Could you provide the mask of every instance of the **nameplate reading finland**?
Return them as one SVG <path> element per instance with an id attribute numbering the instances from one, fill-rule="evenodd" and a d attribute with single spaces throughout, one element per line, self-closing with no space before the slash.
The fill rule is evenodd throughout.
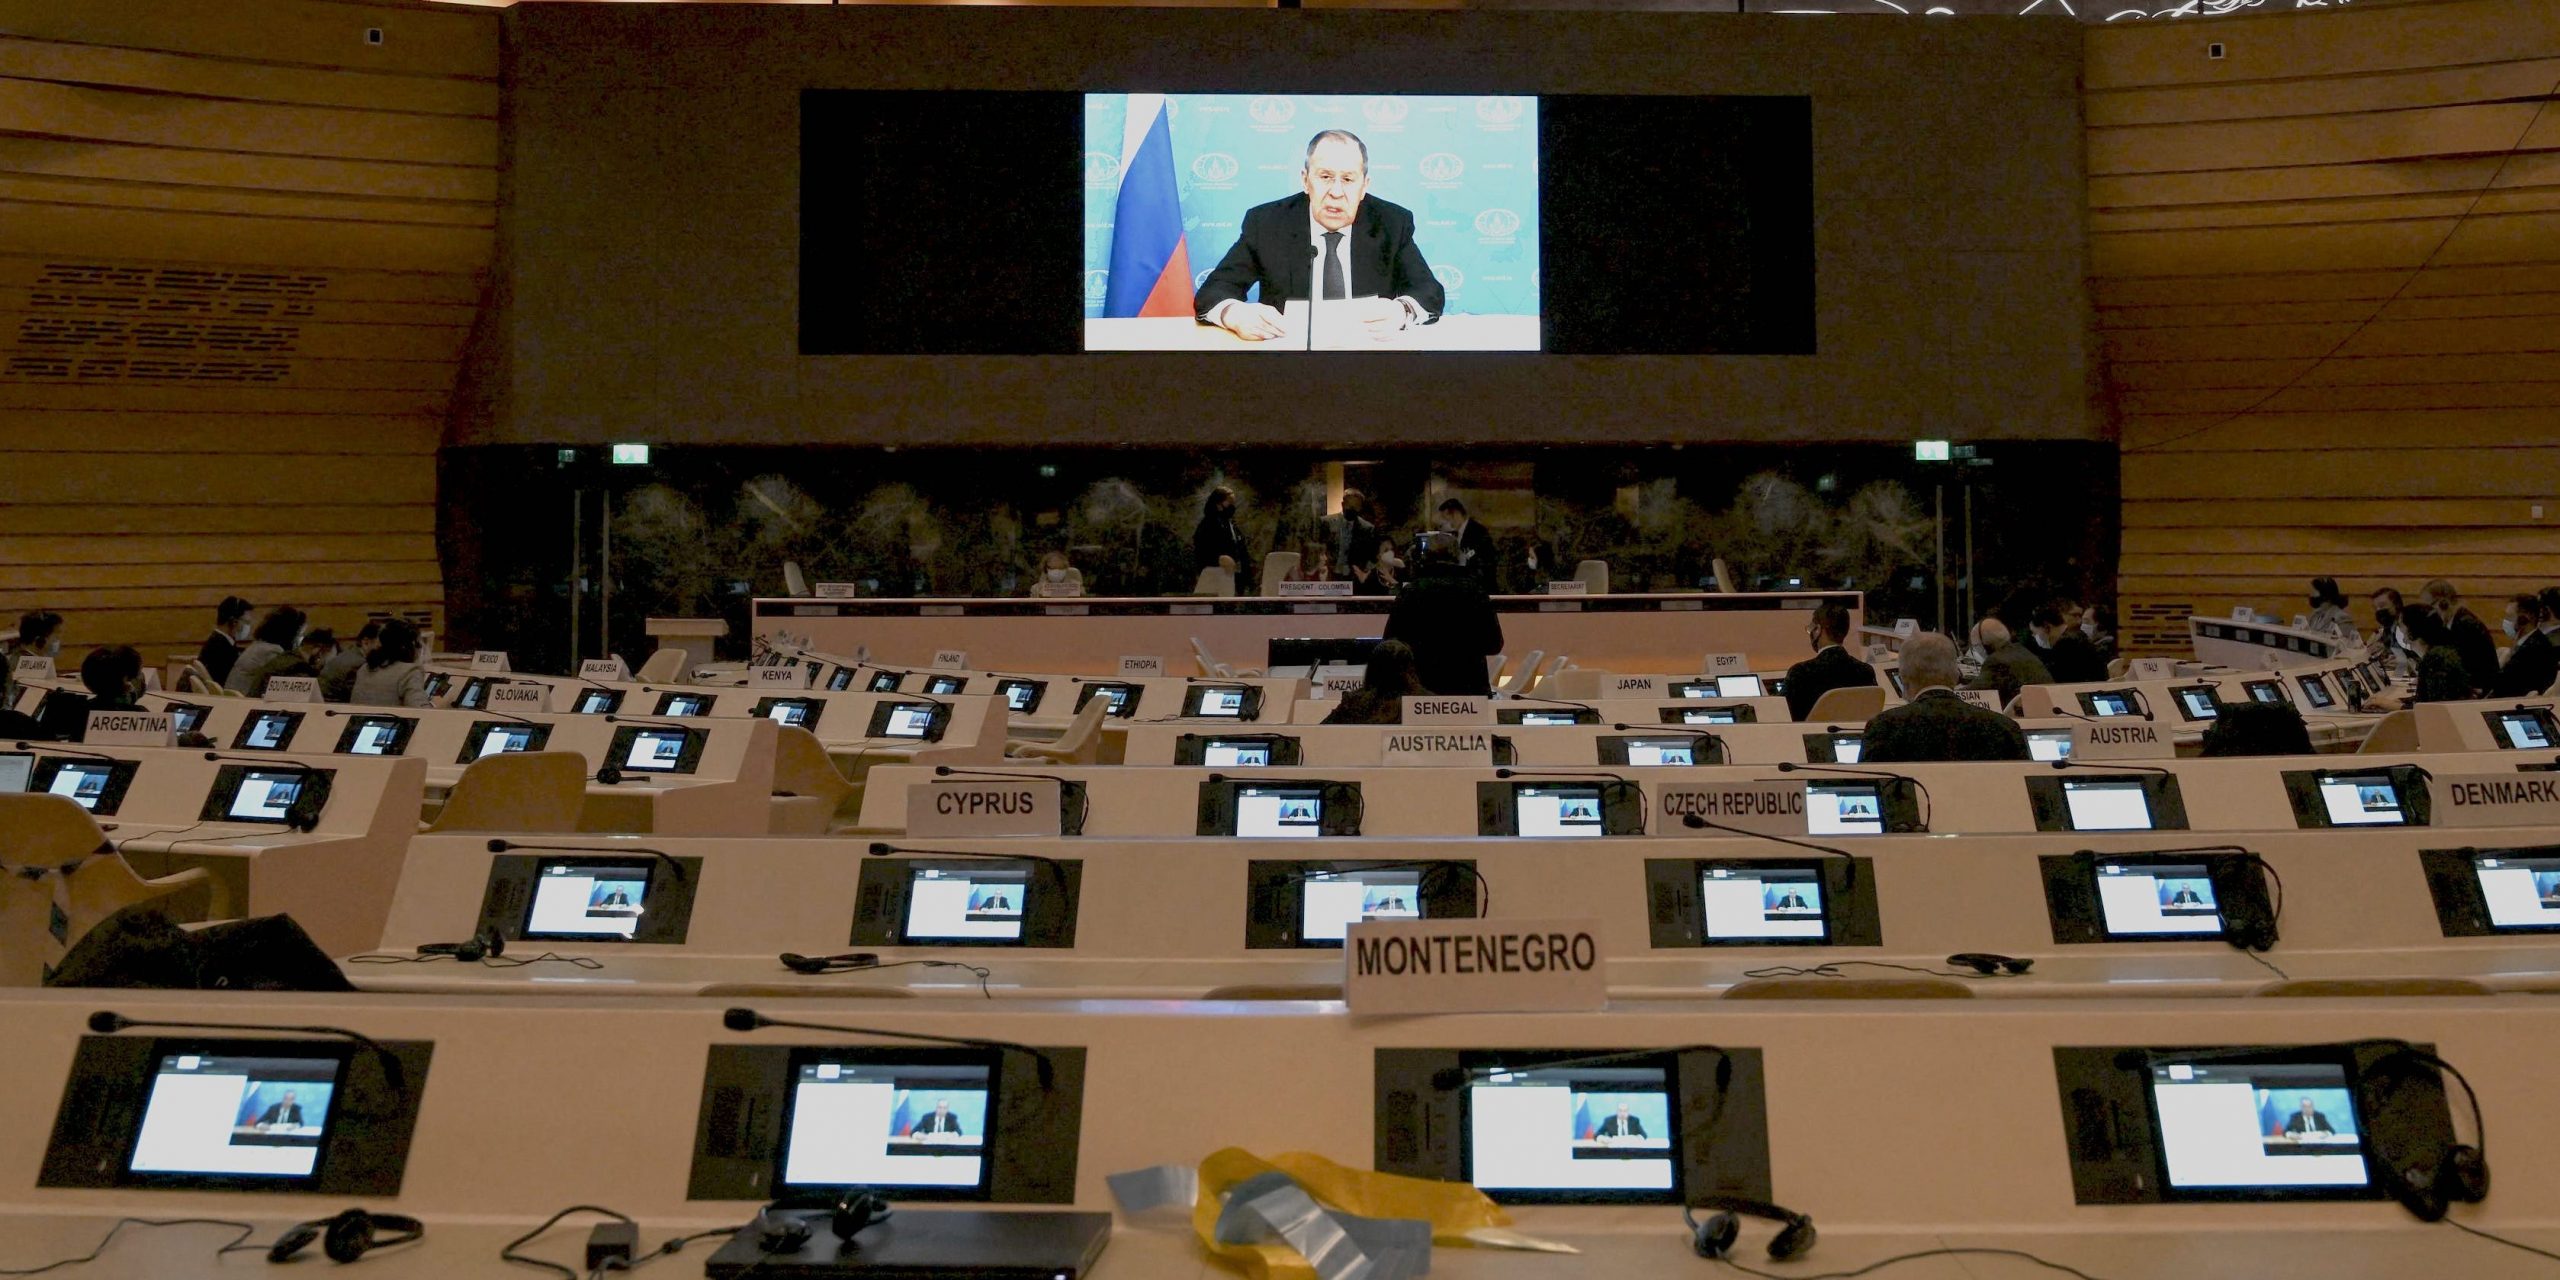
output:
<path id="1" fill-rule="evenodd" d="M 2560 774 L 2468 774 L 2435 776 L 2430 783 L 2433 825 L 2452 827 L 2503 827 L 2560 825 Z"/>
<path id="2" fill-rule="evenodd" d="M 1061 784 L 1053 780 L 1028 778 L 1020 779 L 943 779 L 909 786 L 906 831 L 910 837 L 1059 836 L 1062 830 Z"/>
<path id="3" fill-rule="evenodd" d="M 1492 762 L 1492 734 L 1482 730 L 1444 729 L 1401 729 L 1387 733 L 1382 740 L 1381 765 L 1491 766 Z"/>
<path id="4" fill-rule="evenodd" d="M 510 670 L 508 655 L 503 651 L 480 650 L 473 653 L 471 660 L 471 670 L 482 673 L 497 672 L 503 673 Z"/>
<path id="5" fill-rule="evenodd" d="M 1361 1014 L 1596 1011 L 1606 1006 L 1607 996 L 1597 919 L 1491 920 L 1383 920 L 1351 924 L 1345 937 L 1346 999 L 1351 1012 Z"/>
<path id="6" fill-rule="evenodd" d="M 538 713 L 547 710 L 548 687 L 536 684 L 514 683 L 493 685 L 488 689 L 486 706 L 492 710 L 505 709 L 521 713 Z"/>
<path id="7" fill-rule="evenodd" d="M 624 682 L 630 678 L 624 660 L 616 656 L 602 659 L 585 660 L 580 664 L 579 674 L 582 679 L 604 683 Z"/>
<path id="8" fill-rule="evenodd" d="M 765 666 L 753 669 L 753 685 L 760 688 L 778 687 L 799 690 L 807 687 L 810 672 L 805 667 Z"/>
<path id="9" fill-rule="evenodd" d="M 931 668 L 937 670 L 967 670 L 968 660 L 966 651 L 955 649 L 939 649 L 932 655 Z"/>
<path id="10" fill-rule="evenodd" d="M 1806 795 L 1803 784 L 1789 782 L 1670 786 L 1656 787 L 1647 833 L 1659 837 L 1715 835 L 1717 826 L 1764 834 L 1799 836 L 1807 834 Z M 1689 820 L 1693 817 L 1714 826 L 1692 826 Z"/>
<path id="11" fill-rule="evenodd" d="M 270 702 L 319 702 L 321 698 L 317 677 L 298 677 L 276 676 L 269 679 L 261 698 Z"/>
<path id="12" fill-rule="evenodd" d="M 2170 736 L 2155 723 L 2142 721 L 2077 723 L 2070 727 L 2071 743 L 2069 758 L 2076 761 L 2142 759 L 2167 759 L 2174 756 L 2174 744 Z"/>
<path id="13" fill-rule="evenodd" d="M 167 712 L 108 711 L 93 711 L 88 714 L 85 731 L 85 744 L 91 746 L 115 745 L 123 746 L 170 747 L 175 745 L 175 717 Z"/>
<path id="14" fill-rule="evenodd" d="M 1495 721 L 1489 699 L 1480 697 L 1425 696 L 1406 696 L 1402 700 L 1402 722 L 1406 725 L 1489 725 Z"/>

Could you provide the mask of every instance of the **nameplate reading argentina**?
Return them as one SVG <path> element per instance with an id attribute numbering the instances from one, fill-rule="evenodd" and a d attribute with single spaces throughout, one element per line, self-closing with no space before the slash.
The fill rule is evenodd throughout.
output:
<path id="1" fill-rule="evenodd" d="M 1351 1012 L 1361 1014 L 1595 1011 L 1607 1006 L 1606 982 L 1598 939 L 1601 924 L 1595 919 L 1517 920 L 1448 919 L 1360 922 L 1347 929 L 1345 997 Z"/>
<path id="2" fill-rule="evenodd" d="M 2440 827 L 2505 827 L 2560 825 L 2560 774 L 2487 774 L 2483 775 L 2440 775 L 2431 779 L 2432 822 Z"/>
<path id="3" fill-rule="evenodd" d="M 1059 836 L 1063 831 L 1061 784 L 1053 779 L 1024 778 L 1018 779 L 945 779 L 910 785 L 907 800 L 906 832 L 910 837 Z"/>
<path id="4" fill-rule="evenodd" d="M 105 710 L 89 712 L 85 729 L 85 744 L 92 746 L 116 745 L 122 746 L 171 747 L 175 745 L 175 716 L 166 712 L 153 712 Z"/>

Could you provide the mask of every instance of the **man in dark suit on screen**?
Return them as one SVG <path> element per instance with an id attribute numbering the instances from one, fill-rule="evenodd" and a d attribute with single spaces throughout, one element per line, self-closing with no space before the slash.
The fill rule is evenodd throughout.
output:
<path id="1" fill-rule="evenodd" d="M 1446 297 L 1414 239 L 1415 219 L 1409 209 L 1368 197 L 1368 155 L 1363 141 L 1347 131 L 1325 130 L 1310 140 L 1302 170 L 1302 193 L 1251 208 L 1245 213 L 1237 240 L 1195 292 L 1197 318 L 1255 342 L 1284 336 L 1280 301 L 1321 296 L 1322 304 L 1338 301 L 1361 328 L 1378 337 L 1439 319 Z M 1261 301 L 1247 301 L 1247 291 L 1259 284 Z"/>

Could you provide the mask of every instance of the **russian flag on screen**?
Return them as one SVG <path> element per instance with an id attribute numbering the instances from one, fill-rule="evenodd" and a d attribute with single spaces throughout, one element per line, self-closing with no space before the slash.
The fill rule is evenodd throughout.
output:
<path id="1" fill-rule="evenodd" d="M 1107 318 L 1193 316 L 1193 293 L 1167 109 L 1163 94 L 1130 94 L 1128 104 L 1103 316 Z"/>

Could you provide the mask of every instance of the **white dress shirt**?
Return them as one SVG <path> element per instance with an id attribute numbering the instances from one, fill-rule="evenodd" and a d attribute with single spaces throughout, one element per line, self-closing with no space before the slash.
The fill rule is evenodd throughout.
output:
<path id="1" fill-rule="evenodd" d="M 1347 300 L 1322 299 L 1321 295 L 1327 262 L 1323 260 L 1327 230 L 1315 217 L 1311 200 L 1308 213 L 1309 245 L 1314 250 L 1309 291 L 1318 298 L 1317 305 Z M 1403 308 L 1404 317 L 1400 329 L 1428 322 L 1430 314 L 1411 296 L 1400 296 L 1394 300 Z M 1352 273 L 1345 255 L 1352 228 L 1346 226 L 1336 239 L 1330 256 L 1331 262 L 1341 265 L 1346 288 L 1350 287 Z M 1239 303 L 1241 299 L 1231 299 L 1216 305 L 1205 317 L 1207 324 L 1222 324 L 1228 310 Z M 1278 306 L 1265 297 L 1264 304 Z"/>

